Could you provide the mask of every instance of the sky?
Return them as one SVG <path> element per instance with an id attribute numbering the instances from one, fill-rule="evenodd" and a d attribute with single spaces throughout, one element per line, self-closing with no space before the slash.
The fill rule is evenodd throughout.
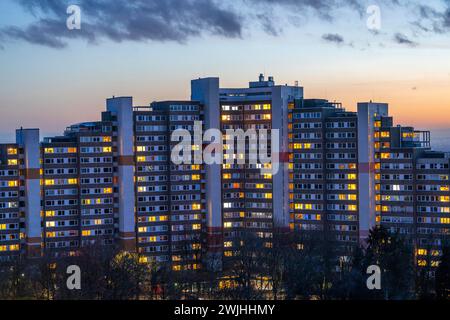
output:
<path id="1" fill-rule="evenodd" d="M 12 137 L 15 129 L 21 127 L 39 127 L 43 135 L 61 133 L 69 124 L 99 119 L 107 97 L 124 95 L 133 96 L 135 105 L 148 105 L 151 101 L 189 98 L 191 78 L 219 76 L 223 87 L 245 87 L 261 73 L 273 76 L 278 84 L 294 84 L 296 80 L 305 88 L 305 98 L 322 98 L 342 102 L 347 109 L 355 110 L 358 101 L 388 102 L 396 123 L 445 132 L 450 126 L 450 0 L 417 1 L 413 0 L 277 0 L 115 0 L 1 0 L 0 5 L 0 140 Z M 65 11 L 73 3 L 81 9 L 80 29 L 69 30 L 65 23 L 71 15 Z"/>

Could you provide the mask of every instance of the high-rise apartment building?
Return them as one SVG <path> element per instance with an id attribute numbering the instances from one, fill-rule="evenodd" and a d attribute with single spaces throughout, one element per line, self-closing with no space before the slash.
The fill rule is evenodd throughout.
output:
<path id="1" fill-rule="evenodd" d="M 347 250 L 366 238 L 370 229 L 379 224 L 409 237 L 416 247 L 419 265 L 435 265 L 443 239 L 449 234 L 450 214 L 450 157 L 445 153 L 431 151 L 429 133 L 394 125 L 386 103 L 359 103 L 357 112 L 346 111 L 341 104 L 317 99 L 303 99 L 303 88 L 298 86 L 276 85 L 272 77 L 267 80 L 261 75 L 258 81 L 250 83 L 248 88 L 220 88 L 218 77 L 193 80 L 191 100 L 155 102 L 147 106 L 134 107 L 131 97 L 109 98 L 100 121 L 77 124 L 67 128 L 63 136 L 40 139 L 38 129 L 18 129 L 16 144 L 0 145 L 0 258 L 4 259 L 23 253 L 36 257 L 44 251 L 56 256 L 75 254 L 80 248 L 94 244 L 107 246 L 118 245 L 125 250 L 140 252 L 145 256 L 144 260 L 170 264 L 174 270 L 197 269 L 205 266 L 215 270 L 220 269 L 223 258 L 231 257 L 242 244 L 245 232 L 261 237 L 269 245 L 275 232 L 315 233 L 323 235 Z M 172 153 L 181 140 L 180 131 L 188 136 L 189 153 L 187 162 L 177 162 Z M 219 147 L 224 163 L 203 164 L 200 154 L 212 146 Z M 261 148 L 266 147 L 271 163 L 261 162 Z M 221 142 L 208 129 L 218 129 Z"/>
<path id="2" fill-rule="evenodd" d="M 291 160 L 290 166 L 291 174 L 290 188 L 292 196 L 290 209 L 291 215 L 291 229 L 296 232 L 321 231 L 329 240 L 336 241 L 344 246 L 353 245 L 358 242 L 359 235 L 358 216 L 358 142 L 357 115 L 353 112 L 346 112 L 339 103 L 332 103 L 325 100 L 298 100 L 290 109 L 290 120 L 293 132 L 289 133 Z"/>

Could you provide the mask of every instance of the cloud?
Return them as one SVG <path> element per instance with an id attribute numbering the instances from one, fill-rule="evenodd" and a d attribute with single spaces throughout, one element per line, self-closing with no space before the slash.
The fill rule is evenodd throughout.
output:
<path id="1" fill-rule="evenodd" d="M 118 42 L 132 41 L 139 42 L 155 41 L 162 42 L 168 41 L 186 43 L 191 39 L 209 35 L 220 37 L 239 39 L 244 38 L 244 29 L 253 27 L 275 37 L 281 34 L 285 25 L 300 27 L 310 19 L 314 19 L 329 23 L 347 16 L 349 11 L 354 11 L 363 19 L 366 14 L 367 7 L 372 2 L 368 0 L 131 0 L 8 0 L 14 2 L 34 17 L 34 22 L 24 26 L 7 26 L 0 29 L 0 46 L 7 41 L 22 41 L 58 49 L 65 48 L 71 40 L 78 39 L 91 43 L 97 43 L 103 40 Z M 438 32 L 442 33 L 450 31 L 450 0 L 440 0 L 446 5 L 439 10 L 428 5 L 421 5 L 419 0 L 377 0 L 378 4 L 387 8 L 400 7 L 406 10 L 414 10 L 417 18 L 411 25 L 422 32 Z M 81 30 L 66 30 L 67 6 L 74 3 L 80 6 L 82 10 Z M 327 42 L 333 44 L 344 44 L 344 37 L 338 34 L 337 37 L 321 37 Z M 396 43 L 412 45 L 414 42 L 404 37 L 395 37 Z"/>
<path id="2" fill-rule="evenodd" d="M 396 33 L 394 36 L 394 41 L 399 44 L 406 45 L 412 47 L 414 47 L 418 45 L 419 44 L 411 40 L 405 35 L 401 33 Z"/>
<path id="3" fill-rule="evenodd" d="M 450 32 L 450 0 L 442 0 L 443 6 L 440 10 L 428 5 L 419 5 L 417 9 L 418 13 L 416 20 L 412 21 L 412 25 L 421 31 L 429 33 L 443 34 L 444 33 Z"/>
<path id="4" fill-rule="evenodd" d="M 205 33 L 232 38 L 240 38 L 242 31 L 241 19 L 237 12 L 223 7 L 215 0 L 117 0 L 113 1 L 101 0 L 78 0 L 78 4 L 82 10 L 81 31 L 77 30 L 69 31 L 66 27 L 66 9 L 69 4 L 69 0 L 14 0 L 22 7 L 35 16 L 38 20 L 23 28 L 9 26 L 0 30 L 3 37 L 14 40 L 20 40 L 53 48 L 62 48 L 66 46 L 69 39 L 80 38 L 93 42 L 105 38 L 116 42 L 129 41 L 167 41 L 184 42 L 192 37 L 198 37 Z"/>
<path id="5" fill-rule="evenodd" d="M 324 34 L 322 37 L 322 39 L 328 42 L 331 42 L 340 45 L 344 43 L 344 37 L 338 34 Z"/>

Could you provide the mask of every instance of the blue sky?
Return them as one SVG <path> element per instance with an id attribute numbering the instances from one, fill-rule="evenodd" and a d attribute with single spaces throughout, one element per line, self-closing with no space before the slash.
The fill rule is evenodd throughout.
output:
<path id="1" fill-rule="evenodd" d="M 191 0 L 107 1 L 3 0 L 0 4 L 0 135 L 8 134 L 18 127 L 41 127 L 43 132 L 59 132 L 72 123 L 99 118 L 106 98 L 113 95 L 133 95 L 137 104 L 147 104 L 157 99 L 188 99 L 190 80 L 197 77 L 220 76 L 222 86 L 244 86 L 261 72 L 274 76 L 278 83 L 294 83 L 297 79 L 304 88 L 306 97 L 317 97 L 340 101 L 350 110 L 354 110 L 358 101 L 376 100 L 390 103 L 392 112 L 398 122 L 419 127 L 450 128 L 450 1 L 384 1 L 328 0 L 308 1 L 280 0 L 275 4 L 267 0 L 237 0 L 233 1 Z M 68 31 L 65 25 L 67 4 L 81 5 L 81 30 Z M 381 8 L 381 29 L 375 33 L 368 29 L 366 8 L 374 3 Z M 53 22 L 44 25 L 42 21 Z"/>

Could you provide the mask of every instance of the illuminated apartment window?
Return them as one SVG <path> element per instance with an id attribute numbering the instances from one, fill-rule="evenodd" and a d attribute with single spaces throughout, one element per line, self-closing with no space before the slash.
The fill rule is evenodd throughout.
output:
<path id="1" fill-rule="evenodd" d="M 44 153 L 49 154 L 53 154 L 54 153 L 54 149 L 52 148 L 45 148 L 44 151 Z"/>
<path id="2" fill-rule="evenodd" d="M 200 180 L 200 175 L 192 175 L 192 180 L 195 181 Z"/>
<path id="3" fill-rule="evenodd" d="M 52 179 L 46 179 L 45 181 L 45 185 L 47 186 L 51 186 L 55 184 L 55 181 Z"/>
<path id="4" fill-rule="evenodd" d="M 77 184 L 78 180 L 76 179 L 68 179 L 68 184 L 71 185 Z"/>
<path id="5" fill-rule="evenodd" d="M 55 211 L 46 211 L 45 213 L 46 217 L 54 217 L 55 215 Z"/>
<path id="6" fill-rule="evenodd" d="M 104 136 L 103 138 L 103 142 L 112 142 L 112 137 L 108 136 Z"/>
<path id="7" fill-rule="evenodd" d="M 374 127 L 379 128 L 381 127 L 381 121 L 376 121 L 375 120 Z"/>
<path id="8" fill-rule="evenodd" d="M 223 179 L 231 179 L 231 174 L 227 173 L 225 174 L 223 174 Z"/>
<path id="9" fill-rule="evenodd" d="M 55 227 L 55 221 L 47 221 L 46 223 L 46 227 Z"/>
<path id="10" fill-rule="evenodd" d="M 68 148 L 68 151 L 66 152 L 71 153 L 76 153 L 77 152 L 77 148 Z"/>
<path id="11" fill-rule="evenodd" d="M 14 166 L 18 164 L 18 160 L 16 159 L 8 159 L 8 165 L 10 166 Z"/>
<path id="12" fill-rule="evenodd" d="M 192 206 L 192 210 L 200 210 L 201 209 L 201 205 L 199 204 L 193 204 Z"/>
<path id="13" fill-rule="evenodd" d="M 426 255 L 427 255 L 427 250 L 425 249 L 418 249 L 417 251 L 417 255 L 423 255 L 421 256 Z"/>
<path id="14" fill-rule="evenodd" d="M 17 155 L 17 149 L 15 148 L 8 148 L 7 150 L 7 154 L 10 155 Z"/>
<path id="15" fill-rule="evenodd" d="M 112 150 L 112 148 L 110 147 L 103 147 L 103 152 L 106 153 L 110 153 Z"/>
<path id="16" fill-rule="evenodd" d="M 425 260 L 418 260 L 418 266 L 423 267 L 425 267 L 427 265 L 427 261 Z"/>
<path id="17" fill-rule="evenodd" d="M 402 137 L 405 138 L 414 138 L 414 133 L 412 132 L 404 132 L 403 134 L 402 132 Z"/>
<path id="18" fill-rule="evenodd" d="M 381 132 L 381 137 L 384 138 L 389 138 L 390 136 L 390 132 L 388 131 L 385 131 Z"/>
<path id="19" fill-rule="evenodd" d="M 111 194 L 113 192 L 112 188 L 104 188 L 103 191 L 104 194 Z"/>

